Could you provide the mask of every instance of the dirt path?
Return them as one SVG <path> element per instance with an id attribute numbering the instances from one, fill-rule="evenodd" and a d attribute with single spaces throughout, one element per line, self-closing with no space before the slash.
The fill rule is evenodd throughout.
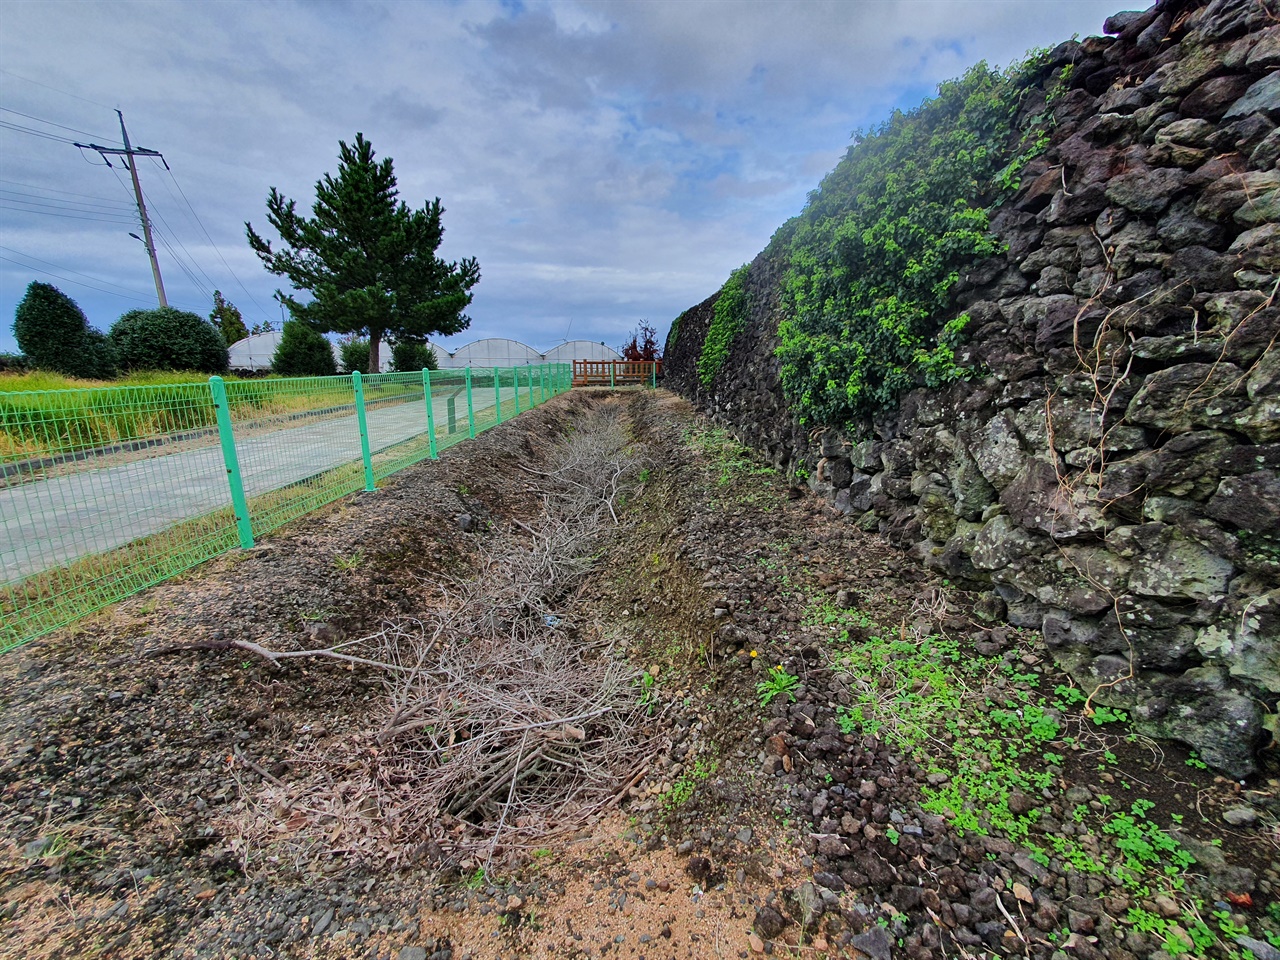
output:
<path id="1" fill-rule="evenodd" d="M 1212 777 L 1177 747 L 1127 740 L 1123 726 L 1086 719 L 1035 637 L 983 622 L 972 605 L 897 552 L 782 482 L 670 396 L 653 405 L 577 390 L 277 534 L 251 553 L 227 556 L 0 660 L 0 955 L 15 957 L 372 957 L 408 960 L 516 957 L 934 957 L 1149 957 L 1185 937 L 1197 955 L 1239 956 L 1248 936 L 1262 957 L 1279 883 L 1274 781 L 1241 786 Z M 565 605 L 585 646 L 631 663 L 647 752 L 610 811 L 590 823 L 484 860 L 448 845 L 324 852 L 306 812 L 288 803 L 317 770 L 386 718 L 383 676 L 362 668 L 302 659 L 277 669 L 240 649 L 151 654 L 176 645 L 244 640 L 282 651 L 368 635 L 389 619 L 425 617 L 458 584 L 472 580 L 495 543 L 520 536 L 541 510 L 536 468 L 590 408 L 624 403 L 630 431 L 651 461 L 629 494 L 624 526 Z"/>

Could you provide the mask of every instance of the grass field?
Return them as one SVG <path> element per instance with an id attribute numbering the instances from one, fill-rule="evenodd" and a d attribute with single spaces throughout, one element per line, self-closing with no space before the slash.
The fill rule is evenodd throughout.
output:
<path id="1" fill-rule="evenodd" d="M 0 376 L 0 463 L 61 456 L 131 442 L 212 429 L 217 422 L 207 376 L 197 373 L 145 372 L 112 382 L 76 380 L 55 374 L 37 372 Z M 242 378 L 224 377 L 233 421 L 270 421 L 275 418 L 311 412 L 346 411 L 355 402 L 350 376 L 303 378 Z M 423 395 L 419 373 L 368 377 L 364 390 L 367 405 L 410 400 Z"/>

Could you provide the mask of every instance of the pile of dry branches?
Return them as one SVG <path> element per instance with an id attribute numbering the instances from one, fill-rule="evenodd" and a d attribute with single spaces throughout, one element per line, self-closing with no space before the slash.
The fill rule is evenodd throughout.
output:
<path id="1" fill-rule="evenodd" d="M 247 870 L 268 853 L 286 853 L 300 867 L 317 856 L 339 863 L 370 858 L 404 861 L 424 856 L 469 868 L 538 844 L 550 833 L 579 828 L 642 776 L 647 758 L 654 756 L 652 718 L 640 708 L 636 671 L 611 657 L 572 621 L 577 590 L 619 524 L 620 503 L 637 486 L 645 456 L 627 437 L 617 403 L 592 412 L 550 455 L 545 469 L 524 468 L 543 488 L 543 510 L 536 522 L 514 524 L 512 535 L 493 538 L 476 578 L 447 585 L 444 602 L 418 620 L 394 623 L 373 636 L 308 655 L 338 657 L 383 670 L 388 695 L 382 725 L 334 748 L 297 757 L 313 772 L 299 787 L 269 781 L 237 823 L 239 852 Z"/>

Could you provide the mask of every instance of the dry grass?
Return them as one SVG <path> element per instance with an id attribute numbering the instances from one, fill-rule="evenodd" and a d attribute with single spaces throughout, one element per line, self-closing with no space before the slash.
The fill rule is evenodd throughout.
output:
<path id="1" fill-rule="evenodd" d="M 637 674 L 627 663 L 610 658 L 573 618 L 576 591 L 610 537 L 620 529 L 619 508 L 647 462 L 626 434 L 618 404 L 608 404 L 553 450 L 545 470 L 531 470 L 544 493 L 541 517 L 489 542 L 475 579 L 438 585 L 439 601 L 418 619 L 397 621 L 372 636 L 320 650 L 274 651 L 243 645 L 274 662 L 303 656 L 336 659 L 381 671 L 387 692 L 376 723 L 343 743 L 296 757 L 307 775 L 296 785 L 268 777 L 261 791 L 244 794 L 240 812 L 226 827 L 246 873 L 280 864 L 303 872 L 371 860 L 405 863 L 423 858 L 468 869 L 500 858 L 514 858 L 553 834 L 581 827 L 618 801 L 654 754 L 652 720 L 641 706 Z"/>

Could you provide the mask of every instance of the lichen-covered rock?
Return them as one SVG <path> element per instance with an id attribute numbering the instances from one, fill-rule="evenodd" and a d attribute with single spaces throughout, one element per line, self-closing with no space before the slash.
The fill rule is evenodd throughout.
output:
<path id="1" fill-rule="evenodd" d="M 1262 470 L 1241 476 L 1223 478 L 1206 508 L 1208 515 L 1237 528 L 1263 534 L 1280 535 L 1280 478 L 1275 470 Z"/>
<path id="2" fill-rule="evenodd" d="M 1135 702 L 1131 708 L 1137 729 L 1147 735 L 1180 740 L 1194 747 L 1205 762 L 1232 777 L 1245 778 L 1256 770 L 1255 751 L 1261 737 L 1261 708 L 1254 699 L 1227 688 L 1218 670 L 1210 666 L 1188 670 L 1183 676 L 1160 683 L 1152 695 Z"/>
<path id="3" fill-rule="evenodd" d="M 1055 465 L 1040 456 L 1027 461 L 1018 475 L 999 497 L 1011 517 L 1029 530 L 1041 532 L 1056 540 L 1072 540 L 1083 534 L 1096 534 L 1106 528 L 1100 507 L 1090 501 L 1086 493 L 1070 488 Z"/>
<path id="4" fill-rule="evenodd" d="M 1224 119 L 1247 116 L 1255 112 L 1265 112 L 1274 120 L 1280 120 L 1280 73 L 1270 72 L 1250 86 L 1247 90 L 1224 114 Z"/>
<path id="5" fill-rule="evenodd" d="M 1234 415 L 1246 406 L 1243 372 L 1232 364 L 1183 364 L 1159 371 L 1148 378 L 1129 404 L 1124 417 L 1128 423 L 1180 432 L 1189 431 L 1196 427 L 1230 426 Z"/>
<path id="6" fill-rule="evenodd" d="M 1171 527 L 1162 525 L 1163 529 L 1153 548 L 1134 564 L 1134 569 L 1129 581 L 1129 590 L 1141 596 L 1180 598 L 1202 600 L 1224 595 L 1234 569 L 1232 564 L 1196 542 L 1187 539 Z"/>
<path id="7" fill-rule="evenodd" d="M 1228 252 L 1236 254 L 1242 265 L 1260 271 L 1271 273 L 1280 272 L 1280 224 L 1272 222 L 1259 225 L 1243 232 L 1230 245 Z M 1247 198 L 1240 208 L 1247 206 L 1250 202 Z"/>
<path id="8" fill-rule="evenodd" d="M 978 570 L 991 571 L 999 570 L 1024 557 L 1042 550 L 1047 544 L 1046 540 L 1028 533 L 1005 514 L 999 514 L 985 524 L 974 540 L 971 558 Z"/>
<path id="9" fill-rule="evenodd" d="M 1280 590 L 1273 590 L 1259 596 L 1238 598 L 1228 609 L 1228 617 L 1221 622 L 1202 628 L 1196 636 L 1195 644 L 1202 656 L 1229 664 L 1229 674 L 1272 693 L 1280 693 Z"/>
<path id="10" fill-rule="evenodd" d="M 1205 499 L 1213 494 L 1218 486 L 1224 456 L 1237 445 L 1232 435 L 1221 431 L 1196 431 L 1176 436 L 1148 458 L 1146 466 L 1147 491 L 1164 493 L 1176 497 L 1188 497 L 1192 499 Z"/>
<path id="11" fill-rule="evenodd" d="M 1223 224 L 1196 215 L 1194 199 L 1187 197 L 1173 202 L 1157 223 L 1157 236 L 1163 246 L 1173 251 L 1193 244 L 1219 250 L 1228 238 L 1227 228 Z"/>
<path id="12" fill-rule="evenodd" d="M 1232 218 L 1237 210 L 1253 197 L 1257 197 L 1280 186 L 1280 173 L 1273 171 L 1255 171 L 1235 172 L 1223 171 L 1223 175 L 1217 176 L 1215 171 L 1205 171 L 1208 182 L 1194 208 L 1196 215 L 1216 221 L 1223 221 Z"/>
<path id="13" fill-rule="evenodd" d="M 1123 592 L 1129 572 L 1129 563 L 1097 546 L 1067 546 L 1055 555 L 1049 555 L 1035 562 L 1015 563 L 994 575 L 997 582 L 1008 583 L 1047 606 L 1082 615 L 1097 614 L 1112 607 L 1117 596 Z"/>
<path id="14" fill-rule="evenodd" d="M 948 493 L 932 486 L 919 497 L 917 516 L 929 539 L 938 542 L 944 542 L 950 539 L 955 532 L 958 519 L 955 510 L 955 504 Z"/>
<path id="15" fill-rule="evenodd" d="M 1021 435 L 1008 413 L 1000 413 L 978 428 L 961 432 L 961 437 L 968 453 L 985 479 L 997 490 L 1003 489 L 1016 477 L 1020 470 L 1025 456 Z"/>
<path id="16" fill-rule="evenodd" d="M 1105 189 L 1106 199 L 1136 213 L 1149 216 L 1160 213 L 1168 206 L 1172 198 L 1182 189 L 1187 177 L 1186 171 L 1176 168 L 1161 168 L 1149 171 L 1137 171 L 1114 178 Z"/>

